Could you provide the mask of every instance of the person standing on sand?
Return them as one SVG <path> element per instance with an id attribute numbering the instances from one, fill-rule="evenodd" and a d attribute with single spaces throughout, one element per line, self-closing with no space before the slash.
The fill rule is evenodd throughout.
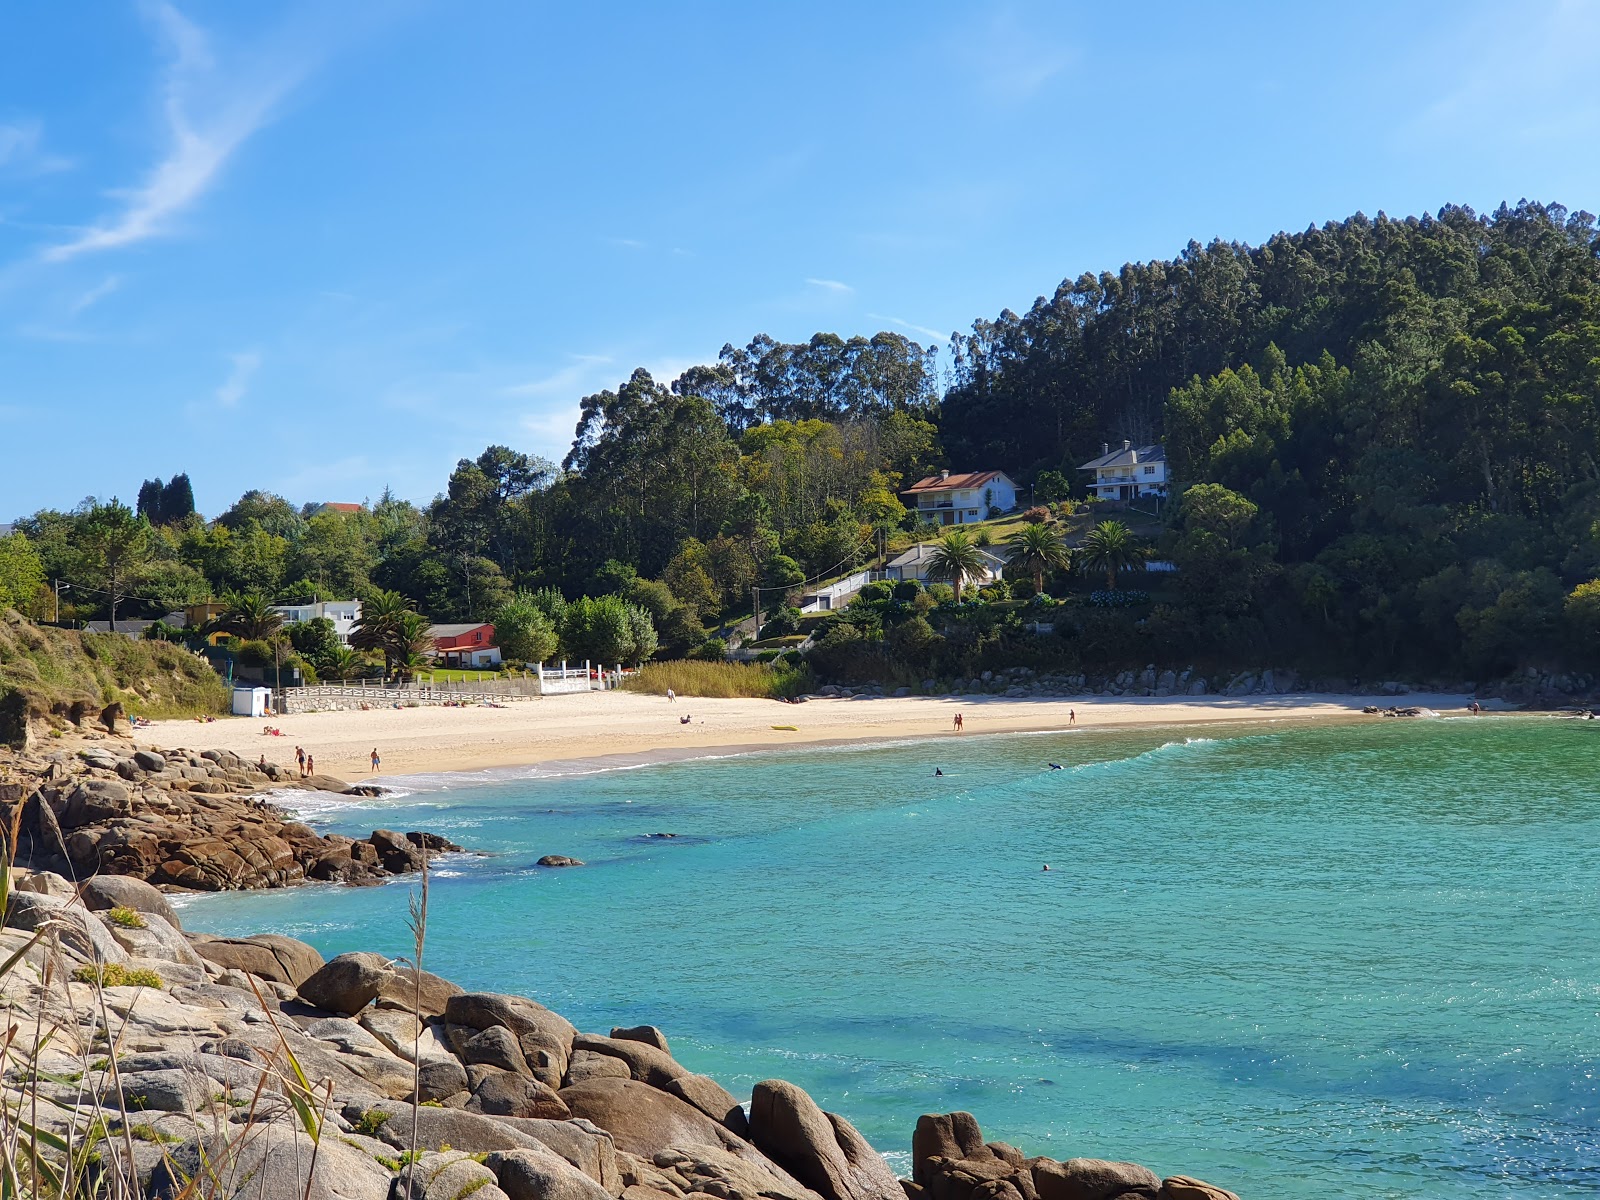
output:
<path id="1" fill-rule="evenodd" d="M 381 760 L 378 752 L 375 747 L 370 753 L 371 769 L 372 773 L 377 774 L 381 765 Z"/>
<path id="2" fill-rule="evenodd" d="M 957 713 L 954 718 L 955 724 L 955 728 L 958 733 L 964 731 L 964 717 L 962 713 Z"/>
<path id="3" fill-rule="evenodd" d="M 1075 709 L 1069 709 L 1069 726 L 1075 725 Z"/>
<path id="4" fill-rule="evenodd" d="M 308 753 L 305 758 L 304 773 L 307 777 L 315 774 L 314 763 L 314 756 Z"/>
<path id="5" fill-rule="evenodd" d="M 674 690 L 669 687 L 666 691 L 666 697 L 670 703 L 675 703 L 676 698 Z"/>
<path id="6" fill-rule="evenodd" d="M 296 746 L 295 751 L 296 759 L 300 775 L 304 776 L 306 772 L 306 753 L 302 747 Z"/>

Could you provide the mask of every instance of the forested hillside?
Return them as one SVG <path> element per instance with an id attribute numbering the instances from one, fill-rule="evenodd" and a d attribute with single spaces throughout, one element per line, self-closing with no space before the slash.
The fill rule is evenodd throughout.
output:
<path id="1" fill-rule="evenodd" d="M 118 589 L 147 614 L 230 590 L 290 597 L 398 590 L 435 619 L 489 618 L 521 588 L 617 594 L 652 617 L 666 654 L 692 651 L 761 584 L 782 608 L 785 589 L 934 533 L 903 508 L 898 491 L 931 469 L 1004 470 L 1047 502 L 1083 495 L 1074 468 L 1108 442 L 1165 443 L 1178 490 L 1149 549 L 1179 565 L 1167 584 L 1105 608 L 1079 574 L 1052 566 L 1044 575 L 1055 634 L 1025 632 L 1028 567 L 1010 598 L 990 589 L 987 605 L 879 600 L 848 615 L 819 660 L 856 673 L 955 674 L 988 665 L 1288 664 L 1343 676 L 1405 673 L 1492 678 L 1528 665 L 1591 668 L 1600 636 L 1599 603 L 1582 587 L 1600 573 L 1600 245 L 1590 214 L 1526 203 L 1484 217 L 1454 206 L 1422 219 L 1354 218 L 1251 245 L 1191 243 L 1178 257 L 1069 281 L 1021 315 L 1007 311 L 953 338 L 943 376 L 935 351 L 895 334 L 783 344 L 762 336 L 666 383 L 638 370 L 617 387 L 585 398 L 571 451 L 559 466 L 501 446 L 459 463 L 434 502 L 421 508 L 387 495 L 354 514 L 252 492 L 210 523 L 193 513 L 187 481 L 147 481 L 140 493 L 142 543 L 116 583 L 106 574 L 104 505 L 71 514 L 41 512 L 19 523 L 35 557 L 11 590 L 39 593 L 40 578 L 73 580 L 68 602 L 79 615 L 98 614 Z M 1051 526 L 1072 543 L 1083 527 L 1050 510 Z M 0 600 L 10 553 L 0 543 Z"/>

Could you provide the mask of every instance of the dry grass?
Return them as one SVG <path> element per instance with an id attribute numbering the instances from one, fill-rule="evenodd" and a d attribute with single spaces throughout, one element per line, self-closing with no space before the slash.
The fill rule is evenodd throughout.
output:
<path id="1" fill-rule="evenodd" d="M 227 712 L 230 691 L 205 660 L 182 647 L 159 641 L 134 641 L 121 635 L 81 633 L 36 625 L 13 612 L 0 613 L 0 740 L 14 740 L 28 720 L 58 724 L 77 723 L 113 702 L 120 702 L 128 712 L 155 719 Z"/>
<path id="2" fill-rule="evenodd" d="M 812 680 L 808 668 L 795 668 L 774 664 L 676 660 L 647 664 L 635 675 L 623 681 L 623 690 L 663 696 L 669 688 L 681 696 L 720 698 L 787 698 L 809 689 Z"/>

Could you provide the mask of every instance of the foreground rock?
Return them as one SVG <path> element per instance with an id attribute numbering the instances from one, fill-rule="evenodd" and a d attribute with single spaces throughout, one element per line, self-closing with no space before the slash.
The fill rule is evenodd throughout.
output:
<path id="1" fill-rule="evenodd" d="M 18 873 L 1 938 L 0 1005 L 13 1036 L 0 1075 L 0 1103 L 41 1123 L 43 1144 L 93 1147 L 95 1153 L 50 1161 L 67 1175 L 58 1194 L 139 1196 L 159 1200 L 192 1196 L 385 1200 L 409 1194 L 427 1200 L 742 1200 L 1238 1200 L 1228 1191 L 1186 1176 L 1159 1177 L 1140 1165 L 1089 1158 L 1049 1160 L 985 1138 L 970 1113 L 924 1115 L 912 1136 L 912 1180 L 901 1180 L 854 1126 L 784 1080 L 759 1081 L 746 1102 L 674 1059 L 667 1036 L 653 1025 L 614 1028 L 610 1036 L 581 1032 L 558 1014 L 527 998 L 470 991 L 375 953 L 351 952 L 325 960 L 313 947 L 278 934 L 226 939 L 180 929 L 160 894 L 131 879 L 82 893 L 58 876 Z"/>
<path id="2" fill-rule="evenodd" d="M 424 855 L 461 849 L 435 834 L 376 830 L 367 840 L 319 834 L 254 793 L 261 789 L 313 784 L 344 791 L 343 782 L 326 778 L 304 781 L 270 763 L 264 770 L 228 752 L 137 749 L 125 740 L 107 737 L 77 750 L 25 752 L 0 749 L 0 829 L 19 819 L 18 860 L 29 868 L 53 871 L 70 878 L 123 877 L 173 889 L 212 891 L 284 886 L 309 881 L 368 883 L 421 869 Z M 155 914 L 176 926 L 176 915 L 148 898 L 97 880 L 89 885 L 92 907 L 130 907 Z"/>

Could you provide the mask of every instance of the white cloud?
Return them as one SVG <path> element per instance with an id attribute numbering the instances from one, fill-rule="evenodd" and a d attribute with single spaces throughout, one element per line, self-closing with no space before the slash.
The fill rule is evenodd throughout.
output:
<path id="1" fill-rule="evenodd" d="M 882 320 L 901 329 L 922 335 L 940 342 L 946 341 L 949 335 L 929 327 L 915 324 L 894 316 L 886 316 L 875 313 L 867 313 L 867 317 L 872 320 Z"/>
<path id="2" fill-rule="evenodd" d="M 607 237 L 605 240 L 610 244 L 618 247 L 630 249 L 644 249 L 647 244 L 642 241 L 636 239 L 621 237 Z"/>
<path id="3" fill-rule="evenodd" d="M 120 288 L 122 280 L 119 275 L 109 275 L 99 284 L 85 292 L 69 305 L 69 315 L 76 316 L 80 314 Z"/>
<path id="4" fill-rule="evenodd" d="M 950 42 L 955 59 L 971 75 L 978 90 L 993 101 L 1011 104 L 1029 100 L 1067 68 L 1078 56 L 1075 48 L 1051 37 L 1039 12 L 1022 15 L 1011 5 L 988 11 L 980 23 L 964 27 Z"/>
<path id="5" fill-rule="evenodd" d="M 248 351 L 231 355 L 232 368 L 224 383 L 215 391 L 215 400 L 221 406 L 227 408 L 235 407 L 248 391 L 249 384 L 261 365 L 261 356 L 258 352 Z"/>
<path id="6" fill-rule="evenodd" d="M 163 81 L 162 112 L 169 149 L 140 185 L 127 191 L 124 209 L 43 252 L 46 261 L 62 261 L 87 253 L 129 245 L 166 232 L 172 218 L 195 203 L 213 183 L 236 150 L 269 120 L 272 110 L 295 81 L 291 73 L 279 72 L 263 80 L 233 64 L 219 71 L 205 34 L 168 3 L 156 2 L 147 10 L 167 43 L 172 57 Z"/>
<path id="7" fill-rule="evenodd" d="M 503 395 L 525 397 L 557 396 L 587 389 L 585 381 L 590 379 L 596 374 L 599 367 L 612 363 L 611 357 L 606 355 L 574 355 L 568 356 L 572 361 L 567 365 L 546 376 L 500 389 Z"/>
<path id="8" fill-rule="evenodd" d="M 835 280 L 821 278 L 807 277 L 804 282 L 809 285 L 839 294 L 852 294 L 855 289 L 848 284 Z"/>

